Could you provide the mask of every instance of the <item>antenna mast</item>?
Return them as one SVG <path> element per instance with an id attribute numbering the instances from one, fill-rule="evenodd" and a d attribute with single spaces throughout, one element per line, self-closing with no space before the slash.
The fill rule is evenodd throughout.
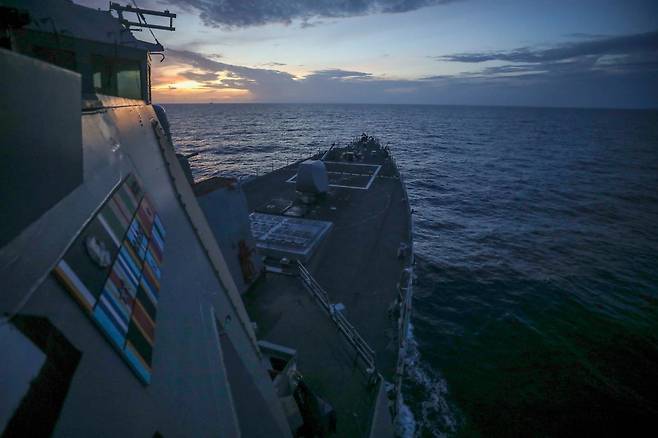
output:
<path id="1" fill-rule="evenodd" d="M 169 10 L 161 11 L 145 9 L 128 5 L 124 6 L 114 2 L 110 2 L 109 9 L 117 12 L 120 22 L 129 29 L 132 27 L 153 29 L 169 31 L 175 31 L 175 27 L 173 25 L 173 19 L 177 17 L 175 13 L 170 13 Z M 169 26 L 162 25 L 150 24 L 146 22 L 146 15 L 158 17 L 164 17 L 169 18 Z M 124 12 L 135 13 L 138 21 L 131 21 L 123 17 Z"/>

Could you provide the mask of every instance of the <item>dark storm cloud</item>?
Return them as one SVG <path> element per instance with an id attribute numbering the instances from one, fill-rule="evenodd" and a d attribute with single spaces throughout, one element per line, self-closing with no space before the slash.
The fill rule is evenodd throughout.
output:
<path id="1" fill-rule="evenodd" d="M 439 56 L 434 59 L 445 61 L 471 63 L 479 63 L 489 61 L 503 61 L 521 63 L 538 63 L 564 61 L 587 56 L 620 55 L 629 55 L 639 53 L 658 53 L 658 31 L 639 34 L 603 38 L 574 42 L 547 49 L 538 49 L 525 47 L 507 51 L 459 53 Z"/>
<path id="2" fill-rule="evenodd" d="M 199 11 L 200 17 L 206 25 L 216 26 L 240 27 L 276 23 L 289 23 L 297 19 L 301 20 L 303 26 L 311 26 L 318 23 L 309 22 L 310 19 L 347 17 L 379 13 L 400 13 L 414 10 L 429 6 L 451 3 L 461 0 L 254 0 L 250 1 L 240 0 L 170 0 L 166 2 L 186 8 L 190 7 Z"/>

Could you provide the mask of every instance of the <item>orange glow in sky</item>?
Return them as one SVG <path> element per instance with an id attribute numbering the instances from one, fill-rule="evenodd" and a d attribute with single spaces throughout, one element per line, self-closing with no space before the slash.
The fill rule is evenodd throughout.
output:
<path id="1" fill-rule="evenodd" d="M 223 74 L 218 74 L 217 79 L 212 81 L 206 81 L 205 83 L 187 78 L 180 75 L 182 71 L 189 70 L 189 66 L 170 65 L 166 66 L 154 64 L 152 64 L 153 70 L 152 95 L 155 102 L 182 102 L 247 101 L 251 100 L 252 94 L 247 88 L 236 88 L 223 84 L 224 80 L 229 79 L 227 75 Z"/>

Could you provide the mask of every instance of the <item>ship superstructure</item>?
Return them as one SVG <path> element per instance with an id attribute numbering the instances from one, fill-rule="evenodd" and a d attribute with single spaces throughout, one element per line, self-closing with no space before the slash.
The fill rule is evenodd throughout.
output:
<path id="1" fill-rule="evenodd" d="M 65 0 L 29 1 L 0 1 L 0 74 L 3 90 L 0 99 L 0 122 L 2 126 L 0 261 L 0 341 L 6 356 L 0 368 L 4 392 L 0 405 L 0 430 L 4 435 L 111 436 L 392 436 L 402 377 L 402 353 L 410 308 L 413 255 L 410 212 L 403 182 L 388 148 L 366 136 L 246 182 L 220 177 L 194 182 L 186 159 L 175 152 L 164 110 L 150 103 L 150 58 L 163 51 L 161 44 L 138 41 L 130 31 L 136 26 L 173 29 L 174 14 L 111 4 L 113 12 L 88 9 Z M 146 15 L 169 19 L 169 25 L 146 24 Z"/>

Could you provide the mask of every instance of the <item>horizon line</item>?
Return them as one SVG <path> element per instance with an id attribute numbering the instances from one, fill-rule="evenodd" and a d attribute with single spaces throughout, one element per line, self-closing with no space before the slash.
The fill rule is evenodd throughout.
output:
<path id="1" fill-rule="evenodd" d="M 493 108 L 517 108 L 540 109 L 601 110 L 616 110 L 639 111 L 658 111 L 658 106 L 636 107 L 630 107 L 568 106 L 558 105 L 554 106 L 548 105 L 525 105 L 503 104 L 460 104 L 438 103 L 396 103 L 374 102 L 304 102 L 260 101 L 246 102 L 242 101 L 226 102 L 228 101 L 212 102 L 153 102 L 152 100 L 151 104 L 166 105 L 245 105 L 253 104 L 258 105 L 384 105 L 407 106 L 432 106 L 455 107 L 470 107 Z"/>

